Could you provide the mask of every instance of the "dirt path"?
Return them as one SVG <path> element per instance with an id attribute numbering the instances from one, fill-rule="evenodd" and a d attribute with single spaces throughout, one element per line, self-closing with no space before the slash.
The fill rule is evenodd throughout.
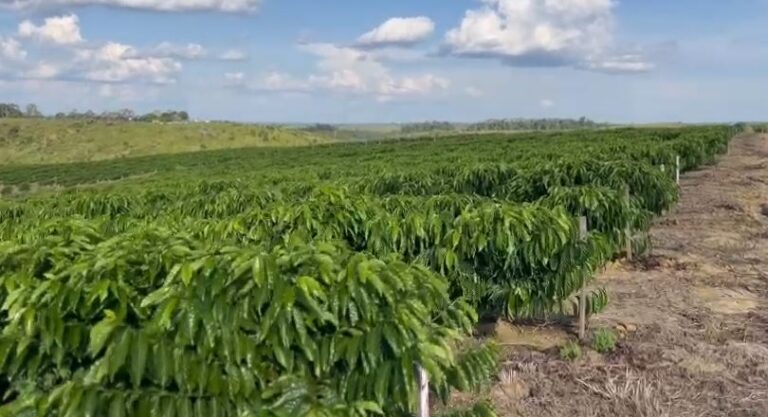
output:
<path id="1" fill-rule="evenodd" d="M 612 265 L 598 278 L 598 284 L 606 288 L 611 298 L 611 306 L 591 320 L 592 329 L 603 327 L 620 328 L 624 336 L 615 352 L 604 357 L 590 351 L 574 363 L 560 361 L 556 346 L 571 336 L 557 330 L 541 329 L 528 339 L 539 349 L 508 347 L 502 381 L 489 395 L 503 416 L 768 416 L 768 226 L 768 136 L 744 135 L 734 140 L 729 155 L 723 156 L 717 165 L 683 175 L 681 182 L 681 201 L 674 211 L 657 221 L 651 232 L 653 248 L 649 256 L 637 262 Z M 508 340 L 514 340 L 520 328 L 506 328 L 512 335 Z"/>

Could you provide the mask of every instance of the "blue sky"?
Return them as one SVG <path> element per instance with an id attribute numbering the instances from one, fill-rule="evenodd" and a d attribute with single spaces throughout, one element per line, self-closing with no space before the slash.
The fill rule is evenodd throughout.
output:
<path id="1" fill-rule="evenodd" d="M 45 112 L 131 108 L 141 112 L 167 108 L 186 109 L 196 118 L 270 122 L 381 122 L 431 120 L 467 121 L 501 117 L 581 117 L 610 122 L 725 121 L 768 119 L 768 0 L 389 0 L 385 1 L 307 0 L 0 0 L 0 101 L 37 104 Z"/>

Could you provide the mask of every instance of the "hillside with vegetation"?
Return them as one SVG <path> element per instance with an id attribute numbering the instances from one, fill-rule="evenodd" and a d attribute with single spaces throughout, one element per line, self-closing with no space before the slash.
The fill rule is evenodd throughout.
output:
<path id="1" fill-rule="evenodd" d="M 296 130 L 274 126 L 252 125 L 218 122 L 205 123 L 199 122 L 182 122 L 160 123 L 111 121 L 98 120 L 16 119 L 0 119 L 0 164 L 31 164 L 103 160 L 107 159 L 219 149 L 250 147 L 262 147 L 303 146 L 326 142 L 332 139 Z"/>
<path id="2" fill-rule="evenodd" d="M 221 149 L 252 147 L 273 147 L 304 146 L 333 141 L 333 137 L 288 127 L 222 122 L 193 122 L 186 111 L 159 111 L 141 115 L 127 109 L 113 112 L 95 113 L 91 111 L 62 113 L 46 117 L 32 104 L 22 110 L 17 104 L 0 104 L 0 164 L 20 165 L 105 160 L 109 159 Z"/>

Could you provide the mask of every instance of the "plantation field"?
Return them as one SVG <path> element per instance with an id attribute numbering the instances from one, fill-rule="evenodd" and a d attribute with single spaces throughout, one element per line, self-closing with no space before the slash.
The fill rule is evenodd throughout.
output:
<path id="1" fill-rule="evenodd" d="M 498 378 L 499 347 L 492 341 L 472 337 L 480 320 L 536 321 L 578 315 L 578 299 L 587 316 L 599 313 L 610 303 L 611 293 L 592 282 L 597 271 L 626 252 L 641 253 L 649 247 L 648 232 L 655 217 L 674 208 L 680 196 L 675 176 L 715 162 L 737 132 L 725 126 L 514 134 L 464 135 L 373 144 L 336 144 L 290 149 L 237 149 L 65 164 L 0 167 L 0 182 L 18 196 L 0 202 L 0 316 L 0 374 L 7 383 L 3 413 L 49 416 L 102 415 L 234 416 L 335 415 L 411 416 L 417 409 L 419 369 L 427 373 L 433 398 L 449 405 L 445 415 L 495 416 L 494 403 L 481 395 L 457 408 L 449 401 L 459 393 L 479 393 Z M 34 187 L 47 191 L 28 194 L 23 190 Z"/>
<path id="2" fill-rule="evenodd" d="M 729 154 L 720 156 L 717 163 L 681 175 L 679 202 L 669 212 L 653 221 L 650 231 L 651 251 L 632 261 L 622 260 L 608 264 L 590 285 L 605 288 L 611 299 L 604 311 L 590 318 L 590 325 L 594 330 L 613 329 L 617 341 L 610 354 L 596 355 L 593 342 L 581 345 L 581 355 L 562 361 L 559 350 L 574 338 L 567 327 L 553 322 L 544 327 L 535 323 L 497 324 L 497 339 L 506 346 L 502 355 L 505 365 L 495 385 L 483 393 L 495 404 L 500 415 L 531 416 L 768 416 L 768 370 L 765 366 L 768 356 L 768 217 L 768 135 L 741 134 L 732 140 Z"/>
<path id="3" fill-rule="evenodd" d="M 673 163 L 676 151 L 688 147 L 688 139 L 702 132 L 711 135 L 719 129 L 702 127 L 687 129 L 625 129 L 547 133 L 460 135 L 435 139 L 431 138 L 392 140 L 380 143 L 347 143 L 295 148 L 248 148 L 149 156 L 104 161 L 20 166 L 0 166 L 0 184 L 15 186 L 26 184 L 68 186 L 135 177 L 151 177 L 151 181 L 163 185 L 178 181 L 186 183 L 204 179 L 235 180 L 254 186 L 281 184 L 283 188 L 291 184 L 355 179 L 363 177 L 388 178 L 394 176 L 443 177 L 443 171 L 503 164 L 504 168 L 538 166 L 542 160 L 551 165 L 566 156 L 575 161 L 620 159 L 632 162 L 638 157 L 650 159 L 653 164 Z M 689 155 L 683 158 L 684 170 L 703 158 L 702 151 L 689 149 Z"/>
<path id="4" fill-rule="evenodd" d="M 330 142 L 332 138 L 315 135 L 297 129 L 230 123 L 158 123 L 91 120 L 9 119 L 0 119 L 0 165 L 7 164 L 17 165 L 101 160 L 149 155 L 199 151 L 203 150 L 266 146 L 272 147 L 291 146 L 302 146 Z"/>

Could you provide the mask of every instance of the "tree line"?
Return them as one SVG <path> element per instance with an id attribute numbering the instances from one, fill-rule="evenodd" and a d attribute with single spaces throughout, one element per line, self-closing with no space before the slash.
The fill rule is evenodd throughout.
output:
<path id="1" fill-rule="evenodd" d="M 184 122 L 190 119 L 188 112 L 171 110 L 167 111 L 156 111 L 145 114 L 138 114 L 134 111 L 130 109 L 123 109 L 116 111 L 107 111 L 99 113 L 90 110 L 82 112 L 74 110 L 67 113 L 63 112 L 56 113 L 53 117 L 43 115 L 35 104 L 29 104 L 23 110 L 18 104 L 10 103 L 0 103 L 0 118 L 51 118 L 58 119 L 91 120 L 126 121 L 147 122 Z"/>
<path id="2" fill-rule="evenodd" d="M 44 116 L 40 112 L 35 104 L 28 104 L 23 111 L 18 104 L 8 103 L 0 103 L 0 118 L 14 118 L 31 117 L 31 118 Z"/>
<path id="3" fill-rule="evenodd" d="M 431 121 L 405 124 L 401 125 L 401 133 L 414 133 L 438 131 L 467 131 L 471 132 L 486 131 L 551 130 L 580 129 L 589 129 L 605 126 L 605 124 L 600 124 L 584 117 L 577 119 L 545 118 L 537 119 L 526 119 L 522 118 L 506 119 L 491 119 L 480 122 L 468 124 L 463 124 L 440 121 Z"/>

